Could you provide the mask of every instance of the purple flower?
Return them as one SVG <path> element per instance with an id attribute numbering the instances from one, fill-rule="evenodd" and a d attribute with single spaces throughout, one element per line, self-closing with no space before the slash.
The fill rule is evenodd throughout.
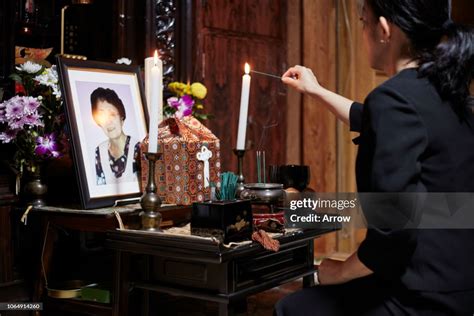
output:
<path id="1" fill-rule="evenodd" d="M 179 106 L 179 107 L 177 111 L 175 112 L 175 116 L 179 119 L 184 118 L 182 117 L 188 116 L 192 114 L 192 106 L 189 107 L 189 106 L 183 103 Z"/>
<path id="2" fill-rule="evenodd" d="M 176 97 L 171 97 L 167 99 L 167 102 L 170 107 L 172 107 L 176 109 L 178 109 L 178 108 L 180 104 L 180 100 Z"/>
<path id="3" fill-rule="evenodd" d="M 182 110 L 182 115 L 183 117 L 188 116 L 192 114 L 192 107 L 185 107 L 185 108 L 181 110 L 180 108 L 181 112 Z"/>
<path id="4" fill-rule="evenodd" d="M 54 133 L 50 133 L 52 134 L 46 134 L 43 136 L 38 136 L 36 140 L 37 145 L 35 149 L 35 153 L 39 156 L 43 156 L 45 158 L 51 157 L 56 158 L 60 156 L 59 147 L 59 146 L 56 141 L 56 137 Z"/>
<path id="5" fill-rule="evenodd" d="M 11 119 L 8 123 L 9 128 L 12 129 L 23 129 L 23 128 L 25 124 L 25 119 L 23 116 L 23 118 L 12 120 Z"/>
<path id="6" fill-rule="evenodd" d="M 189 95 L 183 95 L 181 99 L 183 104 L 187 107 L 190 108 L 188 107 L 192 108 L 194 106 L 194 102 L 193 98 Z"/>
<path id="7" fill-rule="evenodd" d="M 25 125 L 34 126 L 38 126 L 43 127 L 44 125 L 45 124 L 41 121 L 41 117 L 37 112 L 33 112 L 35 113 L 29 114 L 23 118 L 24 123 Z"/>
<path id="8" fill-rule="evenodd" d="M 40 105 L 40 101 L 36 97 L 20 96 L 15 96 L 10 99 L 4 103 L 0 104 L 0 123 L 7 123 L 10 129 L 23 129 L 24 125 L 33 126 L 45 126 L 41 120 L 41 115 L 37 112 Z"/>
<path id="9" fill-rule="evenodd" d="M 175 116 L 179 119 L 192 114 L 192 110 L 195 102 L 193 98 L 189 95 L 183 95 L 181 98 L 173 97 L 168 98 L 167 101 L 169 106 L 175 109 L 176 109 Z"/>
<path id="10" fill-rule="evenodd" d="M 0 133 L 0 141 L 2 141 L 4 143 L 8 143 L 15 139 L 17 134 L 18 130 L 7 130 L 7 131 Z"/>
<path id="11" fill-rule="evenodd" d="M 26 126 L 30 126 L 34 127 L 36 126 L 43 127 L 44 125 L 39 114 L 37 113 L 34 113 L 27 115 L 20 118 L 19 119 L 9 120 L 8 125 L 11 129 L 22 129 Z"/>
<path id="12" fill-rule="evenodd" d="M 31 97 L 23 97 L 23 100 L 25 113 L 30 114 L 34 112 L 39 108 L 40 104 L 40 103 L 37 98 Z"/>
<path id="13" fill-rule="evenodd" d="M 22 117 L 24 112 L 24 105 L 21 99 L 22 98 L 17 96 L 7 101 L 5 113 L 5 117 L 8 119 L 17 119 Z"/>

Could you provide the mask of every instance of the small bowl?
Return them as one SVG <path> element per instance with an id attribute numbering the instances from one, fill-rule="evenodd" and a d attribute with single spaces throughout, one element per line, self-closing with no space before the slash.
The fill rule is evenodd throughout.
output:
<path id="1" fill-rule="evenodd" d="M 247 199 L 254 200 L 258 202 L 269 203 L 280 201 L 284 195 L 283 184 L 277 183 L 252 183 L 248 184 L 244 184 L 244 189 L 239 196 L 243 199 Z"/>

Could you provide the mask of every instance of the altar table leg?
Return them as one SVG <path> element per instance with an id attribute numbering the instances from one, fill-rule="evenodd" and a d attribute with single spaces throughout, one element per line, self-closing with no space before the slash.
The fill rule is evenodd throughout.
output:
<path id="1" fill-rule="evenodd" d="M 303 288 L 307 288 L 315 286 L 314 277 L 314 275 L 312 274 L 304 277 L 303 278 Z"/>
<path id="2" fill-rule="evenodd" d="M 33 302 L 41 302 L 44 294 L 44 290 L 46 285 L 45 278 L 45 274 L 48 275 L 52 256 L 54 247 L 55 232 L 55 228 L 50 224 L 48 220 L 43 219 L 41 220 L 42 232 L 41 246 L 42 258 L 40 253 L 39 267 L 34 287 L 34 291 L 32 299 Z M 37 311 L 33 313 L 35 316 L 39 316 L 41 313 Z"/>
<path id="3" fill-rule="evenodd" d="M 156 303 L 156 297 L 157 293 L 144 289 L 142 291 L 143 315 L 159 315 L 159 309 Z M 150 256 L 146 256 L 142 259 L 144 260 L 142 270 L 142 278 L 145 280 L 150 280 Z"/>
<path id="4" fill-rule="evenodd" d="M 234 316 L 235 314 L 230 304 L 224 303 L 219 303 L 219 316 Z"/>
<path id="5" fill-rule="evenodd" d="M 308 268 L 313 267 L 314 263 L 314 240 L 310 240 L 307 244 L 308 250 L 307 257 L 308 255 L 307 260 Z M 303 277 L 303 288 L 306 288 L 315 286 L 314 278 L 313 274 Z"/>
<path id="6" fill-rule="evenodd" d="M 231 303 L 219 303 L 219 316 L 230 316 L 243 315 L 247 315 L 247 301 L 248 300 L 244 299 L 239 301 Z"/>
<path id="7" fill-rule="evenodd" d="M 114 276 L 113 308 L 113 316 L 124 315 L 128 315 L 128 308 L 130 280 L 129 277 L 129 263 L 130 259 L 128 254 L 120 251 L 116 251 L 115 255 Z"/>

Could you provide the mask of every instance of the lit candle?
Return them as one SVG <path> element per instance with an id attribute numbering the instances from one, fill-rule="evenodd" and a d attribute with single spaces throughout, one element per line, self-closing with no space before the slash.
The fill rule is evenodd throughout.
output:
<path id="1" fill-rule="evenodd" d="M 154 56 L 146 58 L 144 63 L 145 69 L 145 95 L 148 109 L 148 113 L 152 113 L 151 102 L 151 92 L 153 89 L 151 81 L 151 71 L 153 67 L 158 66 L 159 70 L 159 77 L 158 81 L 161 88 L 159 93 L 162 97 L 162 84 L 163 78 L 162 80 L 163 69 L 162 62 L 158 57 L 158 61 L 156 64 Z M 161 110 L 158 117 L 158 122 L 161 122 L 163 117 L 162 110 L 162 104 L 160 101 Z M 155 49 L 155 53 L 157 56 L 157 52 Z"/>
<path id="2" fill-rule="evenodd" d="M 154 64 L 154 57 L 150 57 L 146 58 L 144 63 L 145 69 L 145 95 L 147 104 L 148 112 L 149 113 L 151 113 L 151 106 L 150 108 L 151 102 L 151 69 L 153 68 Z"/>
<path id="3" fill-rule="evenodd" d="M 148 151 L 154 153 L 158 152 L 158 125 L 161 120 L 162 112 L 162 89 L 163 91 L 162 82 L 162 64 L 158 57 L 157 51 L 155 51 L 154 58 L 154 64 L 150 71 L 149 86 L 150 84 L 150 100 L 149 105 L 150 113 L 149 142 Z"/>
<path id="4" fill-rule="evenodd" d="M 245 65 L 245 74 L 243 75 L 242 82 L 241 98 L 240 109 L 239 121 L 238 130 L 237 144 L 236 149 L 239 150 L 245 150 L 245 143 L 247 126 L 248 110 L 249 100 L 250 86 L 251 78 L 249 74 L 250 70 L 250 66 L 247 62 Z"/>

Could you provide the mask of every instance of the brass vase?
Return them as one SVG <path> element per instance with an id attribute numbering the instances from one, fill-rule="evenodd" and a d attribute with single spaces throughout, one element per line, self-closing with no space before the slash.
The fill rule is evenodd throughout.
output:
<path id="1" fill-rule="evenodd" d="M 31 205 L 36 208 L 41 207 L 46 205 L 44 199 L 48 190 L 46 185 L 42 179 L 42 167 L 40 163 L 30 163 L 26 169 L 25 181 L 24 190 L 24 195 L 26 199 L 28 205 Z"/>

